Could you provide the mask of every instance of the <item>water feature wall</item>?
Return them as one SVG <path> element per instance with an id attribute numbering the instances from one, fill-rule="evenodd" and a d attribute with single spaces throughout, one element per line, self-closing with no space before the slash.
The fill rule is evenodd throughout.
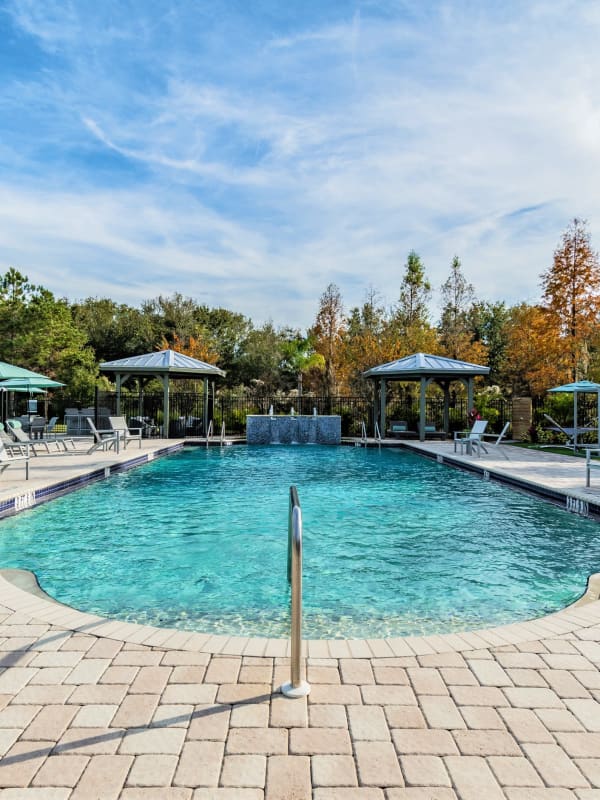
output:
<path id="1" fill-rule="evenodd" d="M 247 415 L 246 434 L 248 444 L 329 444 L 336 445 L 341 443 L 341 417 L 337 415 L 273 415 Z"/>

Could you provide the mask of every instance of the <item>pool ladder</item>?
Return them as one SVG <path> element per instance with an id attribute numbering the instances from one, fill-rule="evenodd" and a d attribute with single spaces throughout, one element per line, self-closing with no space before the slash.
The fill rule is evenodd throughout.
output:
<path id="1" fill-rule="evenodd" d="M 281 687 L 281 692 L 286 696 L 292 698 L 304 697 L 310 693 L 310 685 L 303 679 L 301 666 L 302 662 L 302 516 L 300 504 L 296 487 L 291 485 L 288 518 L 288 544 L 287 577 L 291 587 L 291 670 L 290 681 L 285 683 Z"/>
<path id="2" fill-rule="evenodd" d="M 366 447 L 368 444 L 368 438 L 367 433 L 366 424 L 363 420 L 361 423 L 361 434 L 360 441 L 355 443 L 356 446 L 362 446 Z M 378 423 L 379 422 L 375 421 L 375 439 L 377 442 L 379 447 L 381 447 L 381 439 L 382 439 Z"/>
<path id="3" fill-rule="evenodd" d="M 207 432 L 206 441 L 206 447 L 209 448 L 209 443 L 214 437 L 214 429 L 213 420 L 211 419 L 209 423 Z M 232 443 L 226 440 L 226 433 L 225 422 L 223 421 L 221 426 L 220 437 L 220 446 L 230 445 Z"/>

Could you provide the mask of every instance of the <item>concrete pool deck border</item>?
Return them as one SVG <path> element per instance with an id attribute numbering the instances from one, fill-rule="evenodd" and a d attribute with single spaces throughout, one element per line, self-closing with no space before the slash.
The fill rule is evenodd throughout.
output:
<path id="1" fill-rule="evenodd" d="M 33 595 L 0 576 L 0 603 L 16 612 L 30 615 L 70 631 L 88 633 L 133 644 L 228 656 L 289 657 L 289 640 L 266 638 L 217 635 L 140 625 L 88 614 L 39 596 Z M 439 653 L 468 651 L 492 646 L 513 645 L 545 637 L 572 633 L 600 624 L 600 601 L 572 606 L 538 619 L 479 630 L 435 635 L 396 637 L 381 639 L 332 639 L 304 640 L 305 654 L 311 658 L 356 658 L 405 657 Z M 576 486 L 579 480 L 584 483 L 584 465 L 571 458 L 514 449 L 509 460 L 488 457 L 477 459 L 452 453 L 452 442 L 404 443 L 404 447 L 443 463 L 477 473 L 484 479 L 498 480 L 519 489 L 536 493 L 562 505 L 568 510 L 587 516 L 600 510 L 600 491 Z M 2 491 L 4 481 L 0 481 L 0 508 L 8 515 L 61 495 L 92 482 L 180 450 L 184 442 L 178 440 L 167 443 L 144 442 L 143 452 L 99 453 L 92 457 L 82 454 L 40 456 L 32 460 L 31 488 L 22 493 L 26 482 L 14 482 L 13 493 Z M 52 480 L 53 470 L 67 465 L 72 466 L 71 474 L 58 481 Z M 597 598 L 597 592 L 591 589 L 591 598 Z"/>

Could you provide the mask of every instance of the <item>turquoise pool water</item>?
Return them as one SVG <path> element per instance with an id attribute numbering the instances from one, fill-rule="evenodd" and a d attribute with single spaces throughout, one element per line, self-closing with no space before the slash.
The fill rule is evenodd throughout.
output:
<path id="1" fill-rule="evenodd" d="M 600 526 L 539 500 L 400 450 L 298 446 L 236 447 L 222 449 L 191 448 L 106 480 L 0 523 L 0 565 L 33 569 L 46 592 L 79 609 L 121 619 L 178 628 L 241 635 L 289 635 L 289 591 L 286 579 L 287 519 L 289 485 L 297 485 L 304 520 L 304 638 L 382 636 L 452 631 L 532 618 L 565 606 L 582 594 L 588 574 L 600 570 Z"/>

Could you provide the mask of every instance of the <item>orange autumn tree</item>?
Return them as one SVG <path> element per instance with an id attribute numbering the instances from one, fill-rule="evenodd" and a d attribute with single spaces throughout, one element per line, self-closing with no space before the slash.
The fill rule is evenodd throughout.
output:
<path id="1" fill-rule="evenodd" d="M 600 310 L 600 267 L 597 253 L 591 248 L 591 237 L 584 220 L 574 218 L 563 234 L 561 243 L 555 251 L 552 267 L 542 274 L 543 304 L 548 312 L 549 320 L 559 350 L 561 363 L 565 363 L 566 371 L 561 377 L 560 383 L 587 377 L 590 360 L 590 343 L 597 329 Z"/>
<path id="2" fill-rule="evenodd" d="M 523 395 L 542 396 L 549 388 L 564 382 L 565 372 L 568 368 L 568 363 L 561 349 L 561 343 L 556 335 L 555 322 L 551 313 L 544 307 L 538 305 L 532 306 L 524 303 L 510 309 L 509 316 L 505 329 L 506 341 L 506 356 L 504 373 L 514 395 Z"/>
<path id="3" fill-rule="evenodd" d="M 351 392 L 364 390 L 367 384 L 361 373 L 371 368 L 394 359 L 394 343 L 386 317 L 385 310 L 376 291 L 371 287 L 362 306 L 352 308 L 348 316 L 342 343 L 342 361 L 344 365 L 343 373 L 347 376 L 348 388 Z"/>
<path id="4" fill-rule="evenodd" d="M 172 333 L 173 342 L 169 343 L 164 334 L 158 348 L 160 350 L 169 348 L 176 351 L 209 364 L 216 365 L 219 355 L 208 335 L 204 334 L 201 338 L 197 338 L 191 335 L 187 338 L 187 342 L 183 340 L 175 333 Z"/>

